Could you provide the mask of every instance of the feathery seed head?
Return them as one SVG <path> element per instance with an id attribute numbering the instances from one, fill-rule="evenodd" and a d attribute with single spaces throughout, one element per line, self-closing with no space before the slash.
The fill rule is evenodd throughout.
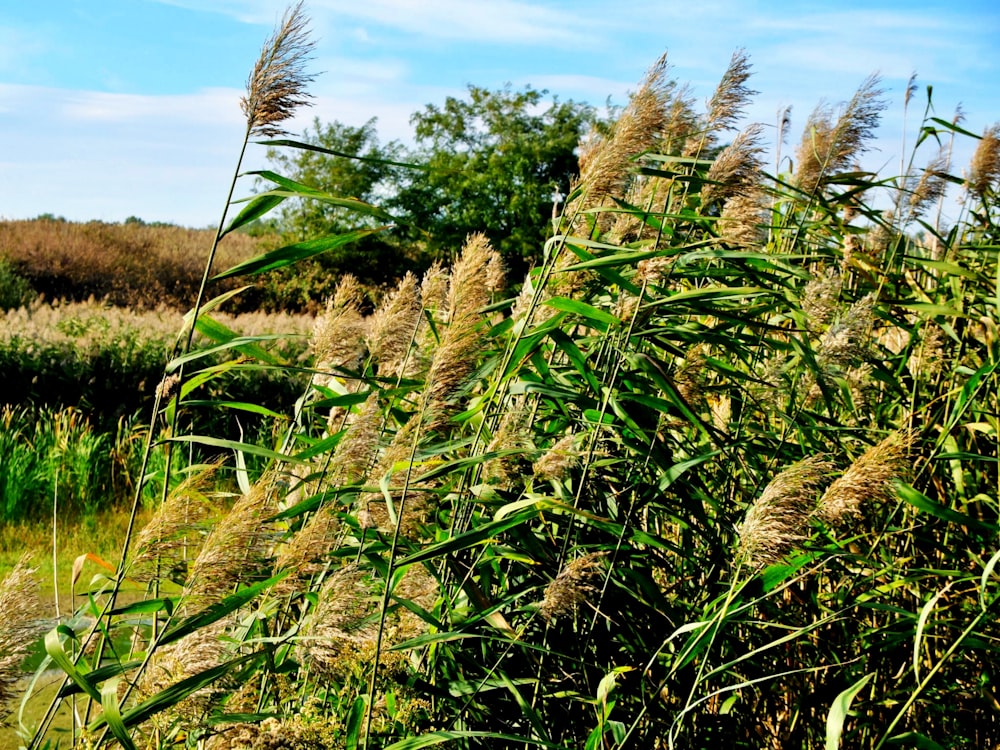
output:
<path id="1" fill-rule="evenodd" d="M 890 502 L 895 496 L 894 482 L 905 477 L 909 471 L 912 463 L 908 455 L 916 436 L 910 431 L 893 432 L 880 442 L 867 450 L 844 473 L 827 488 L 816 510 L 816 515 L 828 524 L 835 525 L 859 516 L 861 507 L 864 503 L 877 502 Z"/>
<path id="2" fill-rule="evenodd" d="M 316 368 L 322 370 L 355 369 L 359 366 L 365 351 L 365 336 L 369 325 L 360 312 L 360 306 L 363 298 L 361 286 L 354 277 L 348 274 L 340 279 L 333 299 L 328 302 L 326 312 L 318 317 L 313 332 L 313 347 L 315 352 Z"/>
<path id="3" fill-rule="evenodd" d="M 0 583 L 0 612 L 4 613 L 0 626 L 0 710 L 16 695 L 15 685 L 21 677 L 21 665 L 32 650 L 39 635 L 52 625 L 44 619 L 44 607 L 38 593 L 38 585 L 34 578 L 35 570 L 29 567 L 28 558 L 25 554 L 18 562 L 10 573 Z"/>
<path id="4" fill-rule="evenodd" d="M 377 391 L 373 391 L 366 399 L 357 413 L 353 415 L 346 432 L 337 445 L 331 460 L 330 473 L 338 482 L 356 482 L 362 480 L 374 461 L 383 424 L 383 415 Z"/>
<path id="5" fill-rule="evenodd" d="M 926 209 L 939 200 L 946 193 L 949 164 L 948 149 L 942 148 L 936 156 L 927 165 L 909 195 L 909 221 L 922 215 Z"/>
<path id="6" fill-rule="evenodd" d="M 718 230 L 721 242 L 736 248 L 751 248 L 763 246 L 767 240 L 767 206 L 766 195 L 760 187 L 756 186 L 734 195 L 727 200 L 719 217 Z"/>
<path id="7" fill-rule="evenodd" d="M 788 105 L 779 110 L 778 119 L 778 124 L 777 143 L 782 144 L 787 143 L 787 139 L 792 123 L 792 105 Z"/>
<path id="8" fill-rule="evenodd" d="M 808 520 L 816 506 L 817 492 L 834 466 L 824 456 L 814 456 L 793 464 L 782 471 L 771 481 L 750 508 L 738 530 L 740 540 L 739 551 L 741 559 L 756 567 L 778 562 L 791 548 L 804 539 Z"/>
<path id="9" fill-rule="evenodd" d="M 706 183 L 701 192 L 703 205 L 720 200 L 725 200 L 758 185 L 760 180 L 762 164 L 761 156 L 764 150 L 761 143 L 763 132 L 762 125 L 754 123 L 739 133 L 732 143 L 721 151 L 713 162 L 706 175 Z"/>
<path id="10" fill-rule="evenodd" d="M 667 154 L 679 153 L 683 147 L 698 129 L 698 118 L 695 108 L 694 97 L 688 84 L 677 87 L 672 86 L 672 93 L 666 108 L 665 122 L 660 131 L 661 152 Z"/>
<path id="11" fill-rule="evenodd" d="M 858 359 L 867 349 L 874 320 L 874 312 L 877 301 L 875 293 L 869 293 L 852 305 L 843 316 L 823 333 L 818 344 L 817 359 L 825 367 L 835 367 L 847 365 Z"/>
<path id="12" fill-rule="evenodd" d="M 967 189 L 981 199 L 985 198 L 990 189 L 995 187 L 1000 174 L 1000 122 L 986 129 L 973 155 L 966 184 Z"/>
<path id="13" fill-rule="evenodd" d="M 932 381 L 949 367 L 949 362 L 946 351 L 946 346 L 950 340 L 939 325 L 926 323 L 922 333 L 920 345 L 908 360 L 907 367 L 913 377 L 928 382 Z"/>
<path id="14" fill-rule="evenodd" d="M 273 525 L 264 523 L 278 509 L 271 474 L 265 474 L 234 505 L 227 515 L 219 521 L 208 536 L 192 566 L 184 593 L 185 604 L 195 611 L 216 601 L 231 593 L 238 584 L 251 580 L 264 572 L 268 564 L 274 531 Z"/>
<path id="15" fill-rule="evenodd" d="M 688 350 L 683 360 L 679 365 L 673 376 L 673 381 L 679 395 L 689 404 L 700 401 L 704 394 L 704 390 L 708 380 L 708 374 L 706 366 L 706 347 L 702 344 L 697 344 Z"/>
<path id="16" fill-rule="evenodd" d="M 810 115 L 806 123 L 802 138 L 796 150 L 795 161 L 795 181 L 799 188 L 810 194 L 818 187 L 826 171 L 832 146 L 833 134 L 832 114 L 828 106 L 821 103 Z"/>
<path id="17" fill-rule="evenodd" d="M 482 312 L 489 302 L 490 294 L 483 281 L 495 254 L 484 234 L 472 234 L 468 239 L 459 260 L 453 266 L 448 296 L 448 323 L 442 334 L 427 377 L 426 396 L 430 415 L 429 425 L 432 430 L 448 416 L 447 400 L 475 367 L 480 341 L 480 329 L 484 318 Z"/>
<path id="18" fill-rule="evenodd" d="M 598 590 L 596 583 L 604 571 L 600 561 L 607 553 L 599 552 L 587 554 L 570 562 L 546 588 L 544 598 L 538 610 L 547 622 L 573 613 Z"/>
<path id="19" fill-rule="evenodd" d="M 374 618 L 377 608 L 369 577 L 357 565 L 351 564 L 334 571 L 319 590 L 318 601 L 303 630 L 302 646 L 308 662 L 321 674 L 333 678 L 350 670 L 357 656 L 369 656 L 373 654 L 377 638 L 377 623 Z"/>
<path id="20" fill-rule="evenodd" d="M 211 504 L 205 493 L 211 485 L 220 464 L 212 464 L 187 478 L 171 492 L 136 538 L 135 553 L 130 563 L 129 576 L 135 580 L 148 581 L 158 578 L 184 576 L 188 559 L 193 559 L 200 547 L 201 536 L 206 522 L 212 514 Z"/>
<path id="21" fill-rule="evenodd" d="M 335 506 L 327 503 L 314 512 L 305 523 L 280 550 L 274 564 L 275 571 L 288 571 L 286 577 L 280 581 L 274 589 L 274 593 L 279 597 L 289 596 L 302 589 L 310 577 L 319 574 L 329 561 L 329 555 L 334 549 L 340 537 L 341 525 Z"/>
<path id="22" fill-rule="evenodd" d="M 670 85 L 666 78 L 668 67 L 665 53 L 650 69 L 639 89 L 635 92 L 613 128 L 611 135 L 596 142 L 584 152 L 580 167 L 580 178 L 586 189 L 581 208 L 586 209 L 599 207 L 609 197 L 623 197 L 629 176 L 631 163 L 637 156 L 653 147 L 666 123 L 665 105 Z"/>
<path id="23" fill-rule="evenodd" d="M 513 397 L 504 409 L 498 425 L 487 448 L 487 452 L 495 452 L 512 450 L 519 452 L 487 460 L 483 466 L 483 475 L 486 479 L 494 481 L 502 487 L 510 487 L 519 475 L 519 470 L 523 457 L 522 453 L 532 450 L 532 445 L 527 427 L 528 412 L 525 407 L 525 399 L 522 395 Z"/>
<path id="24" fill-rule="evenodd" d="M 248 79 L 246 95 L 241 99 L 241 107 L 246 117 L 248 130 L 251 135 L 276 136 L 285 132 L 278 124 L 292 117 L 298 107 L 309 104 L 310 95 L 306 90 L 307 85 L 315 79 L 315 75 L 306 73 L 303 68 L 314 48 L 314 43 L 308 38 L 307 19 L 303 12 L 303 4 L 300 2 L 286 10 L 280 24 L 262 48 L 261 54 Z"/>
<path id="25" fill-rule="evenodd" d="M 408 272 L 393 292 L 386 297 L 374 313 L 367 338 L 370 355 L 378 364 L 380 377 L 401 376 L 418 325 L 421 318 L 421 306 L 416 278 Z"/>
<path id="26" fill-rule="evenodd" d="M 638 262 L 636 266 L 636 277 L 640 282 L 644 282 L 648 284 L 657 284 L 669 273 L 673 266 L 675 259 L 673 256 L 657 256 Z"/>
<path id="27" fill-rule="evenodd" d="M 707 118 L 708 130 L 731 130 L 752 97 L 758 93 L 745 85 L 752 72 L 748 56 L 744 49 L 738 49 L 733 54 L 729 65 L 710 101 Z"/>
<path id="28" fill-rule="evenodd" d="M 450 277 L 448 270 L 439 262 L 435 262 L 422 278 L 420 289 L 420 296 L 423 308 L 433 316 L 436 321 L 444 321 L 447 313 L 449 281 Z"/>
<path id="29" fill-rule="evenodd" d="M 906 109 L 917 89 L 916 81 L 918 72 L 914 71 L 909 78 L 905 91 L 904 98 L 904 109 Z"/>
<path id="30" fill-rule="evenodd" d="M 866 80 L 843 109 L 834 124 L 829 108 L 822 105 L 815 110 L 807 123 L 803 139 L 797 150 L 796 181 L 800 189 L 811 194 L 821 185 L 825 178 L 845 170 L 863 153 L 867 150 L 879 123 L 880 114 L 886 105 L 878 76 L 873 75 Z"/>
<path id="31" fill-rule="evenodd" d="M 570 471 L 578 465 L 580 460 L 579 453 L 575 448 L 576 436 L 573 432 L 565 435 L 553 444 L 533 465 L 533 472 L 538 479 L 560 481 L 566 477 Z"/>
<path id="32" fill-rule="evenodd" d="M 501 257 L 498 253 L 493 253 L 490 258 L 487 264 L 485 280 L 485 284 L 488 291 L 493 294 L 500 292 L 505 288 L 506 282 L 506 273 L 503 261 Z"/>
<path id="33" fill-rule="evenodd" d="M 836 311 L 842 285 L 841 275 L 836 268 L 829 268 L 821 275 L 815 276 L 805 286 L 800 297 L 801 308 L 807 319 L 807 325 L 811 330 L 818 331 L 827 327 L 832 321 Z"/>
<path id="34" fill-rule="evenodd" d="M 224 663 L 231 654 L 231 642 L 227 642 L 226 635 L 235 624 L 233 614 L 197 629 L 179 640 L 160 647 L 153 654 L 147 668 L 140 674 L 136 687 L 140 700 L 149 698 L 176 683 Z M 231 675 L 226 675 L 191 694 L 171 707 L 171 711 L 158 714 L 152 722 L 162 729 L 168 724 L 175 724 L 178 720 L 186 726 L 196 723 L 221 696 L 237 685 Z"/>
<path id="35" fill-rule="evenodd" d="M 178 374 L 174 373 L 175 374 L 165 375 L 157 385 L 155 391 L 155 396 L 163 402 L 173 396 L 180 382 L 180 378 Z"/>

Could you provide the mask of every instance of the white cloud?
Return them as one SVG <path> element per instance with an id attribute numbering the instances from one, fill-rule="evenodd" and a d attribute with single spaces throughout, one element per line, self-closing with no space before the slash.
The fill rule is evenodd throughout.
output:
<path id="1" fill-rule="evenodd" d="M 522 2 L 515 0 L 406 0 L 368 0 L 356 3 L 334 2 L 320 2 L 315 4 L 337 15 L 364 19 L 370 22 L 427 38 L 435 38 L 520 44 L 562 44 L 583 40 L 593 27 L 584 14 L 563 12 L 545 4 Z"/>
<path id="2" fill-rule="evenodd" d="M 572 6 L 566 11 L 556 8 L 550 3 L 512 0 L 366 0 L 360 3 L 341 0 L 312 0 L 306 10 L 317 28 L 326 28 L 339 32 L 345 18 L 363 21 L 370 25 L 417 35 L 425 39 L 438 39 L 515 44 L 548 44 L 564 46 L 594 38 L 599 25 L 597 20 Z M 194 10 L 226 14 L 244 23 L 273 24 L 276 18 L 276 4 L 268 0 L 155 0 L 162 3 Z M 347 34 L 356 35 L 359 30 L 355 27 Z"/>
<path id="3" fill-rule="evenodd" d="M 209 224 L 220 209 L 245 129 L 236 90 L 208 90 L 181 96 L 138 96 L 26 86 L 0 85 L 0 108 L 6 112 L 0 120 L 0 138 L 9 145 L 0 186 L 0 214 L 8 218 L 28 218 L 48 211 L 76 220 L 102 219 L 120 221 L 130 215 L 197 226 Z"/>
<path id="4" fill-rule="evenodd" d="M 537 89 L 546 89 L 563 99 L 572 98 L 585 101 L 598 106 L 604 103 L 607 97 L 611 96 L 618 101 L 624 101 L 628 92 L 636 89 L 638 85 L 638 75 L 635 81 L 623 81 L 599 76 L 570 74 L 543 74 L 519 76 L 513 83 L 520 85 L 530 85 Z"/>
<path id="5" fill-rule="evenodd" d="M 124 123 L 144 121 L 198 123 L 236 123 L 243 119 L 238 104 L 243 92 L 233 89 L 205 89 L 191 94 L 177 95 L 145 95 L 82 91 L 62 91 L 50 90 L 48 97 L 56 99 L 60 105 L 60 112 L 70 121 L 82 121 L 112 123 Z"/>

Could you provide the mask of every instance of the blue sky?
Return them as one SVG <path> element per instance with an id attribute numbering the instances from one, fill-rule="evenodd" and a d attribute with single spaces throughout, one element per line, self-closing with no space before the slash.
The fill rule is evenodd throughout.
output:
<path id="1" fill-rule="evenodd" d="M 547 88 L 562 99 L 622 103 L 650 64 L 666 50 L 674 79 L 689 83 L 699 101 L 709 98 L 734 49 L 745 47 L 754 65 L 753 88 L 759 91 L 747 118 L 773 126 L 778 108 L 793 106 L 790 152 L 810 112 L 821 100 L 834 105 L 849 98 L 869 73 L 881 73 L 890 103 L 876 146 L 864 166 L 894 175 L 900 160 L 903 91 L 913 71 L 921 88 L 911 106 L 909 143 L 925 100 L 926 85 L 933 85 L 936 115 L 949 120 L 959 103 L 966 113 L 965 127 L 976 133 L 1000 119 L 1000 6 L 992 0 L 787 2 L 756 0 L 631 0 L 627 3 L 578 0 L 306 0 L 318 49 L 310 68 L 320 74 L 312 89 L 316 102 L 289 126 L 298 132 L 315 117 L 359 125 L 375 115 L 383 140 L 410 138 L 409 114 L 449 95 L 461 95 L 467 85 Z M 121 221 L 129 216 L 201 227 L 217 222 L 244 129 L 239 101 L 247 74 L 286 3 L 273 0 L 0 0 L 0 218 L 16 219 L 51 213 L 75 220 Z M 974 145 L 963 143 L 954 168 L 960 172 Z M 263 167 L 263 147 L 255 147 L 248 166 Z"/>

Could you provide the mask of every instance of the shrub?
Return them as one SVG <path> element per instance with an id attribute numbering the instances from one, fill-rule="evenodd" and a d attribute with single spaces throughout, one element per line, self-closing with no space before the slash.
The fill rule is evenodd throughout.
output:
<path id="1" fill-rule="evenodd" d="M 0 255 L 0 311 L 6 311 L 27 305 L 35 297 L 35 292 L 29 281 L 17 273 L 11 264 L 4 257 Z"/>

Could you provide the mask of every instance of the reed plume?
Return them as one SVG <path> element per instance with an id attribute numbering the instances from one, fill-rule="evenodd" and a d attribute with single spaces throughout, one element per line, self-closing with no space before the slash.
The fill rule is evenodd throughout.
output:
<path id="1" fill-rule="evenodd" d="M 817 349 L 817 360 L 823 367 L 835 367 L 847 365 L 855 361 L 867 351 L 872 328 L 877 300 L 875 293 L 869 293 L 851 305 L 841 318 L 827 329 L 821 337 Z"/>
<path id="2" fill-rule="evenodd" d="M 916 437 L 910 431 L 893 432 L 877 444 L 867 450 L 837 479 L 825 491 L 816 510 L 816 516 L 832 526 L 860 517 L 860 509 L 865 503 L 890 502 L 895 498 L 895 482 L 905 478 L 913 466 L 908 454 Z"/>
<path id="3" fill-rule="evenodd" d="M 598 590 L 596 583 L 603 573 L 601 561 L 607 553 L 599 552 L 584 555 L 574 560 L 564 567 L 553 581 L 546 587 L 543 600 L 538 611 L 547 622 L 574 613 L 580 605 L 588 601 Z"/>
<path id="4" fill-rule="evenodd" d="M 240 584 L 254 581 L 267 570 L 275 531 L 273 524 L 265 523 L 277 509 L 276 494 L 272 476 L 265 473 L 233 506 L 211 531 L 193 565 L 184 590 L 183 599 L 185 607 L 192 611 L 196 611 L 217 601 L 232 593 Z"/>
<path id="5" fill-rule="evenodd" d="M 363 291 L 356 278 L 346 273 L 340 280 L 333 298 L 328 301 L 325 313 L 317 318 L 312 339 L 316 372 L 313 377 L 317 386 L 340 390 L 344 389 L 354 392 L 362 381 L 352 378 L 344 382 L 344 376 L 358 371 L 362 367 L 367 349 L 365 338 L 370 324 L 361 313 Z M 339 431 L 349 414 L 343 407 L 332 407 L 328 417 L 328 427 L 331 432 Z"/>
<path id="6" fill-rule="evenodd" d="M 373 314 L 369 330 L 366 337 L 371 358 L 378 363 L 379 377 L 397 377 L 402 376 L 418 324 L 420 323 L 422 310 L 417 281 L 413 274 L 407 273 L 392 293 L 387 296 Z"/>
<path id="7" fill-rule="evenodd" d="M 459 259 L 452 268 L 447 307 L 447 325 L 442 334 L 428 373 L 425 396 L 427 405 L 426 416 L 429 429 L 440 427 L 452 411 L 448 404 L 450 397 L 477 365 L 477 353 L 481 347 L 481 329 L 484 321 L 483 310 L 490 301 L 490 291 L 483 282 L 495 254 L 484 234 L 472 234 L 468 239 Z"/>
<path id="8" fill-rule="evenodd" d="M 759 92 L 750 89 L 745 85 L 752 73 L 749 57 L 744 49 L 738 49 L 733 53 L 728 67 L 709 102 L 708 112 L 706 120 L 708 132 L 733 129 L 752 97 Z"/>
<path id="9" fill-rule="evenodd" d="M 528 421 L 529 415 L 524 395 L 517 395 L 504 405 L 502 415 L 491 440 L 486 449 L 487 453 L 507 451 L 519 451 L 513 454 L 492 458 L 483 464 L 483 477 L 505 488 L 512 487 L 519 476 L 524 454 L 533 448 Z"/>
<path id="10" fill-rule="evenodd" d="M 818 491 L 833 468 L 832 462 L 822 456 L 813 456 L 793 464 L 782 471 L 772 480 L 748 510 L 739 530 L 739 556 L 753 567 L 757 567 L 777 562 L 793 547 L 805 538 L 809 518 L 816 506 Z"/>
<path id="11" fill-rule="evenodd" d="M 948 357 L 948 346 L 951 340 L 939 325 L 929 323 L 925 323 L 921 333 L 920 345 L 908 360 L 907 367 L 913 377 L 928 382 L 933 381 L 950 367 L 950 361 Z"/>
<path id="12" fill-rule="evenodd" d="M 584 186 L 585 194 L 578 208 L 584 210 L 599 207 L 610 197 L 624 198 L 630 175 L 630 168 L 635 158 L 655 145 L 667 122 L 665 107 L 670 84 L 666 77 L 668 69 L 666 53 L 648 71 L 639 89 L 632 95 L 628 104 L 615 124 L 610 135 L 605 139 L 592 138 L 590 146 L 580 152 L 580 183 Z"/>
<path id="13" fill-rule="evenodd" d="M 329 561 L 330 553 L 335 550 L 342 536 L 342 525 L 334 504 L 327 502 L 317 509 L 287 543 L 278 550 L 274 565 L 275 572 L 287 572 L 286 576 L 276 584 L 273 590 L 278 597 L 290 596 L 301 590 L 311 577 L 320 573 Z"/>
<path id="14" fill-rule="evenodd" d="M 0 712 L 4 711 L 5 707 L 17 694 L 15 686 L 22 675 L 21 666 L 27 656 L 33 651 L 37 639 L 51 624 L 45 617 L 45 608 L 39 596 L 37 583 L 34 577 L 35 570 L 29 566 L 29 560 L 25 554 L 17 563 L 13 569 L 0 583 L 0 612 L 4 613 L 0 626 Z"/>
<path id="15" fill-rule="evenodd" d="M 948 186 L 949 152 L 947 148 L 943 147 L 924 169 L 918 179 L 909 192 L 907 221 L 911 221 L 922 216 L 929 207 L 939 201 L 944 195 Z"/>
<path id="16" fill-rule="evenodd" d="M 722 242 L 735 248 L 761 248 L 767 241 L 767 200 L 764 191 L 759 186 L 750 188 L 733 196 L 727 200 L 719 217 L 718 226 L 719 237 Z"/>
<path id="17" fill-rule="evenodd" d="M 971 160 L 966 186 L 969 191 L 981 199 L 985 199 L 987 194 L 1000 177 L 1000 122 L 985 129 Z"/>
<path id="18" fill-rule="evenodd" d="M 290 595 L 301 589 L 304 582 L 321 572 L 328 563 L 331 554 L 342 541 L 344 530 L 336 503 L 326 501 L 319 507 L 278 551 L 274 567 L 275 571 L 287 571 L 287 576 L 277 584 L 274 590 L 280 596 Z M 377 458 L 378 442 L 383 426 L 383 415 L 377 391 L 373 391 L 362 405 L 358 412 L 351 415 L 350 424 L 334 450 L 326 475 L 330 485 L 341 486 L 362 481 Z"/>
<path id="19" fill-rule="evenodd" d="M 329 474 L 333 481 L 339 483 L 354 483 L 364 479 L 373 463 L 376 455 L 380 435 L 384 426 L 384 420 L 378 391 L 372 391 L 357 412 L 353 414 L 346 432 L 337 445 L 330 463 Z"/>
<path id="20" fill-rule="evenodd" d="M 788 105 L 778 111 L 777 122 L 777 131 L 775 161 L 775 175 L 780 174 L 781 166 L 782 149 L 787 140 L 788 134 L 790 130 L 792 121 L 791 114 L 792 110 L 792 106 Z"/>
<path id="21" fill-rule="evenodd" d="M 867 150 L 878 126 L 881 112 L 886 106 L 878 77 L 873 75 L 866 79 L 843 109 L 834 124 L 831 110 L 823 105 L 816 108 L 808 120 L 804 134 L 796 153 L 796 185 L 807 194 L 813 194 L 827 177 L 845 170 L 863 153 Z"/>
<path id="22" fill-rule="evenodd" d="M 211 501 L 205 494 L 218 472 L 219 464 L 212 464 L 189 476 L 170 493 L 166 501 L 160 504 L 152 517 L 136 538 L 135 553 L 130 563 L 129 576 L 138 581 L 149 581 L 166 577 L 182 581 L 187 578 L 187 565 L 189 560 L 193 560 L 199 551 L 206 523 L 213 513 Z"/>
<path id="23" fill-rule="evenodd" d="M 357 673 L 360 667 L 370 665 L 378 654 L 380 671 L 387 668 L 389 674 L 399 674 L 405 669 L 406 656 L 387 647 L 401 642 L 427 631 L 423 620 L 408 608 L 401 606 L 392 609 L 386 617 L 381 651 L 378 647 L 379 613 L 379 595 L 369 573 L 351 563 L 332 573 L 319 591 L 317 604 L 306 623 L 302 633 L 300 644 L 308 662 L 316 671 L 327 679 L 333 680 Z M 392 592 L 392 599 L 403 600 L 423 609 L 431 609 L 438 594 L 437 582 L 419 565 L 408 568 Z"/>
<path id="24" fill-rule="evenodd" d="M 368 575 L 356 565 L 352 564 L 338 569 L 331 573 L 319 591 L 317 605 L 308 618 L 301 637 L 301 647 L 309 664 L 320 674 L 329 679 L 349 673 L 359 659 L 364 661 L 374 657 L 377 639 L 377 600 Z"/>
<path id="25" fill-rule="evenodd" d="M 837 310 L 842 284 L 842 276 L 836 268 L 828 268 L 822 273 L 810 279 L 804 287 L 799 299 L 801 308 L 806 317 L 806 325 L 812 331 L 821 331 L 827 328 L 833 320 Z"/>
<path id="26" fill-rule="evenodd" d="M 232 656 L 233 644 L 225 636 L 236 623 L 231 615 L 197 629 L 179 640 L 158 648 L 152 656 L 146 669 L 141 672 L 135 686 L 140 701 L 153 697 L 171 686 L 200 673 L 219 666 Z M 225 694 L 238 685 L 231 676 L 226 676 L 203 687 L 170 707 L 169 711 L 154 715 L 152 724 L 162 731 L 177 723 L 189 727 L 198 725 L 212 706 Z"/>
<path id="27" fill-rule="evenodd" d="M 553 444 L 533 465 L 533 471 L 536 478 L 543 480 L 562 481 L 579 463 L 579 453 L 575 448 L 577 435 L 569 432 Z"/>
<path id="28" fill-rule="evenodd" d="M 763 127 L 755 122 L 739 133 L 732 143 L 721 151 L 713 162 L 706 175 L 706 183 L 701 192 L 702 204 L 704 206 L 716 201 L 724 201 L 757 187 L 760 182 L 763 163 L 761 156 L 764 150 L 762 143 Z"/>
<path id="29" fill-rule="evenodd" d="M 328 301 L 325 313 L 318 318 L 314 328 L 312 342 L 315 355 L 316 369 L 322 371 L 333 371 L 327 377 L 334 377 L 337 370 L 358 370 L 365 353 L 365 335 L 369 327 L 361 313 L 363 290 L 356 278 L 346 273 L 339 281 L 333 298 Z"/>
<path id="30" fill-rule="evenodd" d="M 315 79 L 315 75 L 306 73 L 304 67 L 314 48 L 314 43 L 308 37 L 308 21 L 303 12 L 303 3 L 300 2 L 286 10 L 278 27 L 265 43 L 247 82 L 245 95 L 241 100 L 241 108 L 246 118 L 248 131 L 251 136 L 274 136 L 286 133 L 279 124 L 291 118 L 298 107 L 310 104 L 311 95 L 306 91 L 306 86 Z"/>
<path id="31" fill-rule="evenodd" d="M 424 274 L 420 284 L 419 294 L 421 309 L 416 336 L 416 344 L 407 361 L 404 377 L 416 377 L 426 372 L 438 343 L 438 337 L 447 318 L 448 294 L 450 275 L 448 270 L 439 262 L 435 262 Z"/>

